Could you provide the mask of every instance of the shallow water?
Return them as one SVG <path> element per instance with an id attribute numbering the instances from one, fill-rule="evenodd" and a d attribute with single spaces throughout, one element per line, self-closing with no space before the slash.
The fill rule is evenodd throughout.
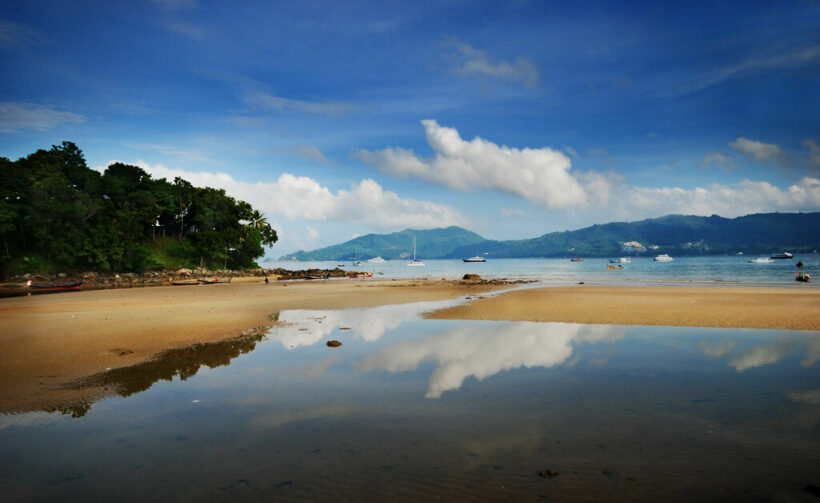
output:
<path id="1" fill-rule="evenodd" d="M 572 262 L 568 259 L 543 258 L 525 259 L 490 259 L 484 263 L 465 263 L 460 260 L 426 260 L 426 267 L 407 267 L 407 260 L 393 260 L 379 264 L 364 263 L 358 267 L 349 262 L 295 262 L 291 261 L 265 262 L 263 267 L 296 270 L 312 268 L 335 268 L 341 264 L 345 270 L 375 271 L 375 278 L 400 279 L 423 277 L 433 279 L 457 279 L 468 273 L 474 273 L 486 278 L 500 278 L 519 279 L 561 284 L 578 282 L 608 284 L 715 284 L 769 286 L 783 286 L 799 288 L 816 288 L 820 279 L 820 254 L 804 254 L 789 260 L 779 260 L 766 264 L 749 263 L 750 256 L 676 257 L 672 263 L 654 262 L 651 257 L 633 257 L 631 263 L 623 265 L 623 270 L 607 270 L 608 259 L 588 258 L 581 262 Z M 808 273 L 816 280 L 812 283 L 799 283 L 794 280 L 794 272 L 799 270 Z M 795 266 L 800 260 L 805 265 L 800 270 Z"/>
<path id="2" fill-rule="evenodd" d="M 805 488 L 820 485 L 820 332 L 637 327 L 517 322 L 473 322 L 420 319 L 421 313 L 448 303 L 426 303 L 340 311 L 283 311 L 264 338 L 249 333 L 242 340 L 166 356 L 162 362 L 95 376 L 70 386 L 110 386 L 119 395 L 62 414 L 41 412 L 0 416 L 0 492 L 6 501 L 152 501 L 283 501 L 444 500 L 571 501 L 816 500 Z M 325 346 L 332 338 L 344 343 L 339 349 Z"/>

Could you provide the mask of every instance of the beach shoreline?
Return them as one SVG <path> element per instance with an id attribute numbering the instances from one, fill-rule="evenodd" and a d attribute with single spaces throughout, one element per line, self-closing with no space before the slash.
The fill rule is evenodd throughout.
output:
<path id="1" fill-rule="evenodd" d="M 470 297 L 463 304 L 425 314 L 433 319 L 554 322 L 625 325 L 652 325 L 793 330 L 820 330 L 820 289 L 707 286 L 621 286 L 577 285 L 547 286 L 535 284 L 522 288 L 501 282 L 480 283 L 446 280 L 353 280 L 264 282 L 258 279 L 211 285 L 98 290 L 0 299 L 0 413 L 61 409 L 86 404 L 116 392 L 105 387 L 86 388 L 69 385 L 79 380 L 118 368 L 133 367 L 171 350 L 233 339 L 249 333 L 262 333 L 275 323 L 279 312 L 292 309 L 336 310 Z"/>

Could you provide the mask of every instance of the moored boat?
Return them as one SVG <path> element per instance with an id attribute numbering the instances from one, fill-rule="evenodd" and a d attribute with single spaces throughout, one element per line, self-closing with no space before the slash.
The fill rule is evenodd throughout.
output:
<path id="1" fill-rule="evenodd" d="M 783 253 L 772 254 L 770 258 L 773 259 L 792 259 L 793 255 L 791 253 L 787 252 L 783 252 Z"/>
<path id="2" fill-rule="evenodd" d="M 795 272 L 794 276 L 796 281 L 805 282 L 809 282 L 810 280 L 810 276 L 808 273 L 802 272 Z"/>
<path id="3" fill-rule="evenodd" d="M 573 262 L 583 262 L 583 258 L 578 257 L 576 258 L 571 258 L 570 261 Z"/>
<path id="4" fill-rule="evenodd" d="M 623 269 L 623 266 L 619 264 L 607 264 L 607 269 L 610 270 L 619 270 Z"/>
<path id="5" fill-rule="evenodd" d="M 672 257 L 667 254 L 661 254 L 657 256 L 652 260 L 659 262 L 670 262 L 674 260 Z"/>
<path id="6" fill-rule="evenodd" d="M 480 256 L 473 256 L 475 257 L 463 258 L 463 262 L 486 262 L 486 259 Z"/>
<path id="7" fill-rule="evenodd" d="M 26 284 L 27 287 L 32 289 L 37 292 L 52 292 L 75 291 L 81 290 L 83 284 L 82 280 L 70 282 L 40 284 L 36 284 L 29 280 Z"/>
<path id="8" fill-rule="evenodd" d="M 368 263 L 383 263 L 388 262 L 380 256 L 378 256 L 367 260 Z"/>

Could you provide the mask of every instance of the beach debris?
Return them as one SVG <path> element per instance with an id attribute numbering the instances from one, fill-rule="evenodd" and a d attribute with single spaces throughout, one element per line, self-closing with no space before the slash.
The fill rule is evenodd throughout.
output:
<path id="1" fill-rule="evenodd" d="M 579 285 L 582 285 L 586 284 L 582 281 L 578 282 Z"/>
<path id="2" fill-rule="evenodd" d="M 331 340 L 326 343 L 326 345 L 329 347 L 333 347 L 333 348 L 342 346 L 342 344 L 340 341 L 336 340 Z"/>
<path id="3" fill-rule="evenodd" d="M 558 471 L 553 469 L 549 469 L 547 470 L 539 471 L 538 474 L 541 477 L 547 478 L 550 477 L 554 477 L 559 475 Z"/>
<path id="4" fill-rule="evenodd" d="M 346 330 L 351 330 L 351 327 L 340 327 L 339 330 L 348 331 Z"/>
<path id="5" fill-rule="evenodd" d="M 466 281 L 479 281 L 482 279 L 480 275 L 476 274 L 469 274 L 469 273 L 464 275 L 462 279 Z"/>

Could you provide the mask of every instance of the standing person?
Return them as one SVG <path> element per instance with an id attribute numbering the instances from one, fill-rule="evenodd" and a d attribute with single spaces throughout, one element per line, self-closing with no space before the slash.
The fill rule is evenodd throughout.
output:
<path id="1" fill-rule="evenodd" d="M 268 285 L 269 283 L 269 279 L 267 275 L 265 275 L 265 284 Z"/>

